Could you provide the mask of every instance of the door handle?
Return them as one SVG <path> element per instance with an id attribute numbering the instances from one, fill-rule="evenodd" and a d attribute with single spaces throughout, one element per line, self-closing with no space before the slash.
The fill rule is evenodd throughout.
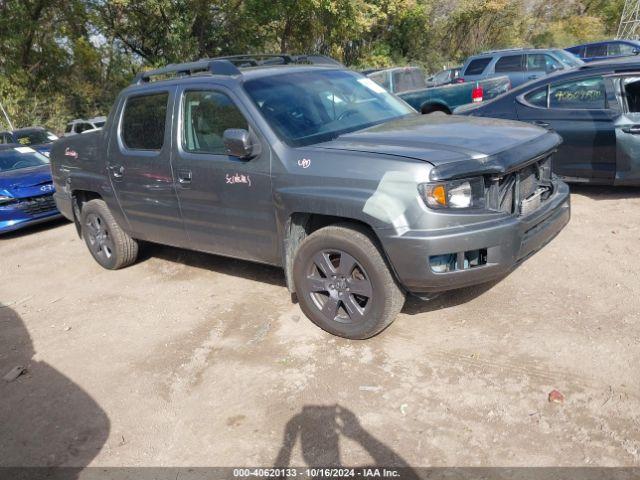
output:
<path id="1" fill-rule="evenodd" d="M 622 131 L 629 134 L 638 135 L 640 134 L 640 125 L 631 125 L 633 126 L 626 127 L 622 129 Z"/>
<path id="2" fill-rule="evenodd" d="M 537 79 L 538 77 L 538 75 L 532 75 L 527 78 L 530 80 Z"/>
<path id="3" fill-rule="evenodd" d="M 190 184 L 192 181 L 192 171 L 190 170 L 178 170 L 178 181 L 180 185 Z"/>
<path id="4" fill-rule="evenodd" d="M 122 178 L 124 174 L 125 170 L 124 166 L 120 165 L 110 165 L 109 168 L 114 178 Z"/>
<path id="5" fill-rule="evenodd" d="M 550 124 L 546 122 L 538 120 L 536 120 L 532 122 L 534 125 L 545 128 L 549 128 L 550 126 Z"/>

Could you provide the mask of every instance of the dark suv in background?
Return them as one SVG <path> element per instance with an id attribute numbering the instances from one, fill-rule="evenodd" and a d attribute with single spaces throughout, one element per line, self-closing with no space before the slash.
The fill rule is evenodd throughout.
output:
<path id="1" fill-rule="evenodd" d="M 136 261 L 139 239 L 283 267 L 289 289 L 296 294 L 303 312 L 324 330 L 349 338 L 368 338 L 390 325 L 402 307 L 407 291 L 419 295 L 483 283 L 505 275 L 551 240 L 569 222 L 569 188 L 551 175 L 551 161 L 560 137 L 544 129 L 519 123 L 448 116 L 423 116 L 370 79 L 336 65 L 303 65 L 288 56 L 270 56 L 268 65 L 233 57 L 178 65 L 142 74 L 119 95 L 103 130 L 62 139 L 53 146 L 52 159 L 56 202 L 64 216 L 74 221 L 95 261 L 107 269 L 118 269 Z"/>
<path id="2" fill-rule="evenodd" d="M 613 40 L 609 41 L 597 42 L 579 45 L 564 49 L 580 58 L 585 62 L 589 62 L 601 60 L 606 60 L 623 57 L 634 56 L 640 54 L 640 42 L 633 40 Z"/>

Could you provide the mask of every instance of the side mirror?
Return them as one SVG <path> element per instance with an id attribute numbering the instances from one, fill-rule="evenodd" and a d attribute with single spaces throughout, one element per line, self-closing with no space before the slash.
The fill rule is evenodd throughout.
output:
<path id="1" fill-rule="evenodd" d="M 634 48 L 632 52 L 634 56 L 635 55 L 639 55 L 640 53 L 640 49 L 636 48 Z"/>
<path id="2" fill-rule="evenodd" d="M 223 143 L 227 154 L 242 159 L 249 159 L 257 156 L 260 152 L 260 145 L 252 143 L 251 135 L 246 129 L 226 129 L 223 134 Z"/>

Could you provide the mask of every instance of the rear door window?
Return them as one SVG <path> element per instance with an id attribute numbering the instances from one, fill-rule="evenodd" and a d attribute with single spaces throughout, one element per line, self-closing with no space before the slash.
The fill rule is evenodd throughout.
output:
<path id="1" fill-rule="evenodd" d="M 523 65 L 523 55 L 511 55 L 502 57 L 496 62 L 495 69 L 495 73 L 520 72 L 524 70 Z"/>
<path id="2" fill-rule="evenodd" d="M 485 58 L 481 58 L 472 60 L 467 67 L 464 75 L 478 75 L 482 74 L 491 61 L 491 57 L 487 57 Z"/>
<path id="3" fill-rule="evenodd" d="M 574 109 L 578 110 L 595 109 L 606 109 L 606 92 L 603 77 L 593 77 L 559 84 L 552 85 L 549 90 L 549 107 L 556 109 Z"/>
<path id="4" fill-rule="evenodd" d="M 123 142 L 127 148 L 135 150 L 161 150 L 164 143 L 165 128 L 169 95 L 167 91 L 145 95 L 133 96 L 127 99 L 122 118 L 121 134 Z"/>

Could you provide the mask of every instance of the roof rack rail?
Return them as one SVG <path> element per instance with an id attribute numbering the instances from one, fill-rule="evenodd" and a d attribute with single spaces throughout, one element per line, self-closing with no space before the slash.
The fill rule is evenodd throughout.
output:
<path id="1" fill-rule="evenodd" d="M 492 50 L 484 51 L 478 54 L 479 55 L 491 54 L 498 53 L 516 51 L 520 51 L 532 49 L 534 48 L 520 47 L 513 47 L 515 48 L 496 49 Z"/>
<path id="2" fill-rule="evenodd" d="M 324 55 L 320 55 L 312 54 L 308 55 L 272 54 L 246 54 L 242 55 L 238 55 L 219 57 L 217 58 L 227 60 L 239 67 L 246 67 L 272 65 L 301 64 L 324 65 L 343 66 L 341 63 L 334 59 Z"/>
<path id="3" fill-rule="evenodd" d="M 150 82 L 152 77 L 165 75 L 186 76 L 205 73 L 213 75 L 225 75 L 230 76 L 241 75 L 239 68 L 246 67 L 276 65 L 301 64 L 326 65 L 343 67 L 344 65 L 336 60 L 324 55 L 299 55 L 277 54 L 238 55 L 210 58 L 203 58 L 194 62 L 178 64 L 171 64 L 162 68 L 141 72 L 133 79 L 132 84 L 142 84 Z"/>
<path id="4" fill-rule="evenodd" d="M 238 68 L 231 62 L 225 59 L 203 59 L 199 61 L 179 64 L 171 64 L 162 68 L 141 72 L 135 77 L 132 83 L 137 84 L 148 83 L 152 77 L 174 74 L 177 76 L 188 76 L 201 73 L 208 73 L 214 75 L 223 75 L 232 76 L 241 74 Z"/>

